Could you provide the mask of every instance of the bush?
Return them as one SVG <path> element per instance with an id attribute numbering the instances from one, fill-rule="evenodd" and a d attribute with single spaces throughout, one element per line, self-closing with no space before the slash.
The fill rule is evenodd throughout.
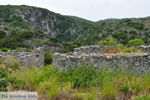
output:
<path id="1" fill-rule="evenodd" d="M 9 85 L 8 83 L 7 89 L 8 87 L 9 91 L 14 90 L 25 90 L 29 88 L 30 87 L 27 87 L 24 81 L 15 77 L 8 76 L 10 77 L 7 78 Z"/>
<path id="2" fill-rule="evenodd" d="M 117 38 L 115 39 L 121 43 L 126 44 L 128 40 L 128 37 L 126 32 L 114 32 L 112 35 L 113 38 Z"/>
<path id="3" fill-rule="evenodd" d="M 132 22 L 128 22 L 127 25 L 131 27 L 133 27 L 138 30 L 143 30 L 144 28 L 144 24 L 142 23 Z"/>
<path id="4" fill-rule="evenodd" d="M 10 24 L 15 27 L 20 26 L 18 27 L 26 28 L 29 26 L 23 22 L 17 21 L 18 20 L 13 20 Z"/>
<path id="5" fill-rule="evenodd" d="M 142 53 L 144 52 L 139 49 L 135 47 L 128 47 L 121 44 L 120 44 L 116 46 L 118 47 L 118 49 L 123 53 Z"/>
<path id="6" fill-rule="evenodd" d="M 64 51 L 73 51 L 74 48 L 80 47 L 84 45 L 83 43 L 76 41 L 72 41 L 74 42 L 63 42 L 63 47 L 64 45 L 65 49 Z"/>
<path id="7" fill-rule="evenodd" d="M 107 38 L 109 39 L 103 41 L 99 41 L 98 44 L 104 46 L 111 45 L 115 45 L 116 43 L 116 41 L 111 37 Z"/>
<path id="8" fill-rule="evenodd" d="M 98 81 L 99 73 L 93 66 L 80 66 L 77 68 L 69 68 L 69 71 L 68 69 L 67 73 L 69 77 L 69 81 L 70 80 L 74 88 L 85 88 L 94 86 L 98 86 L 99 84 L 99 79 Z"/>
<path id="9" fill-rule="evenodd" d="M 14 37 L 12 37 L 8 38 L 0 39 L 0 48 L 14 48 L 12 49 L 19 47 L 26 47 L 26 46 L 22 41 L 18 41 L 21 40 Z"/>
<path id="10" fill-rule="evenodd" d="M 67 32 L 65 31 L 73 25 L 69 24 L 71 23 L 66 20 L 63 21 L 57 25 L 58 29 L 60 29 L 62 33 Z"/>
<path id="11" fill-rule="evenodd" d="M 0 48 L 0 51 L 5 52 L 7 52 L 12 49 L 6 48 Z"/>
<path id="12" fill-rule="evenodd" d="M 8 73 L 4 72 L 5 71 L 0 68 L 0 91 L 6 91 L 7 90 L 8 82 L 6 78 L 7 78 L 7 74 Z"/>
<path id="13" fill-rule="evenodd" d="M 47 36 L 42 34 L 44 33 L 40 32 L 42 31 L 36 30 L 12 30 L 10 34 L 11 35 L 6 38 L 1 38 L 0 41 L 0 48 L 11 48 L 15 49 L 19 47 L 29 48 L 27 47 L 32 46 L 30 44 L 26 43 L 27 39 L 37 38 L 41 38 Z M 33 43 L 36 43 L 35 42 L 33 39 Z M 35 45 L 37 44 L 33 44 Z"/>
<path id="14" fill-rule="evenodd" d="M 133 39 L 135 40 L 130 40 L 128 41 L 128 45 L 133 46 L 139 46 L 144 44 L 143 40 L 141 39 Z"/>
<path id="15" fill-rule="evenodd" d="M 44 63 L 44 64 L 48 65 L 46 64 L 52 64 L 52 57 L 53 53 L 49 52 L 44 52 L 44 58 L 45 56 Z"/>
<path id="16" fill-rule="evenodd" d="M 11 32 L 11 36 L 15 38 L 23 40 L 24 39 L 29 39 L 35 37 L 41 37 L 45 36 L 41 31 L 37 30 L 20 30 L 22 31 L 16 30 L 12 30 Z"/>

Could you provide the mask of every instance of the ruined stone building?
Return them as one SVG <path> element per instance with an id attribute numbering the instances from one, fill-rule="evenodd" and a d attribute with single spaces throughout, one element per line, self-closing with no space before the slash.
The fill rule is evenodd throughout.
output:
<path id="1" fill-rule="evenodd" d="M 57 53 L 56 52 L 53 56 L 53 65 L 61 69 L 66 69 L 71 66 L 71 67 L 75 67 L 83 65 L 91 65 L 99 69 L 110 68 L 114 69 L 123 67 L 133 71 L 137 73 L 144 73 L 150 71 L 150 55 L 147 51 L 149 51 L 150 49 L 150 48 L 142 47 L 140 47 L 146 51 L 147 52 L 143 53 L 139 54 L 140 53 L 127 53 L 109 54 L 105 54 L 104 51 L 106 51 L 108 48 L 97 46 L 82 46 L 84 47 L 76 48 L 75 47 L 74 52 L 70 53 L 63 54 Z"/>
<path id="2" fill-rule="evenodd" d="M 13 57 L 18 60 L 20 60 L 18 61 L 22 64 L 20 65 L 24 67 L 34 66 L 39 67 L 43 67 L 44 65 L 44 57 L 43 48 L 38 48 L 36 49 L 31 52 L 18 52 L 14 51 L 6 52 L 0 52 L 0 60 L 4 60 L 5 59 L 9 56 Z"/>

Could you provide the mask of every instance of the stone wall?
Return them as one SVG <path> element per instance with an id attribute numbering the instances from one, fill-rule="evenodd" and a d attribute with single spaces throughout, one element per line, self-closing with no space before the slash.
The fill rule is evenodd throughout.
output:
<path id="1" fill-rule="evenodd" d="M 11 56 L 19 60 L 21 64 L 21 66 L 28 67 L 28 66 L 32 66 L 43 67 L 44 65 L 44 57 L 43 48 L 38 48 L 32 52 L 17 52 L 13 51 L 9 52 L 0 52 L 0 60 L 3 60 L 7 58 L 7 56 Z"/>
<path id="2" fill-rule="evenodd" d="M 89 54 L 92 53 L 102 53 L 108 49 L 111 48 L 116 48 L 112 46 L 105 46 L 101 47 L 100 45 L 93 45 L 95 46 L 92 45 L 90 46 L 83 46 L 78 48 L 74 48 L 74 52 L 83 53 Z"/>
<path id="3" fill-rule="evenodd" d="M 59 52 L 65 49 L 64 48 L 64 47 L 60 45 L 50 46 L 44 45 L 43 47 L 44 51 L 51 52 L 55 53 L 53 52 Z"/>
<path id="4" fill-rule="evenodd" d="M 91 54 L 88 51 L 88 49 L 85 49 L 87 47 L 84 47 L 85 50 L 87 50 L 88 53 L 80 53 L 82 52 L 79 52 L 83 50 L 83 46 L 80 50 L 75 49 L 76 52 L 63 54 L 57 53 L 56 52 L 53 56 L 53 65 L 57 67 L 62 69 L 66 69 L 70 66 L 72 67 L 76 67 L 82 65 L 92 65 L 97 68 L 99 69 L 108 68 L 116 69 L 117 68 L 124 67 L 126 70 L 126 68 L 134 72 L 139 73 L 144 73 L 148 71 L 150 71 L 150 54 L 146 53 L 140 54 L 133 53 L 115 54 L 103 54 L 99 52 L 98 53 L 96 52 L 95 51 L 101 51 L 100 48 L 96 47 L 96 50 L 92 50 L 94 51 L 94 52 L 91 51 L 92 49 L 89 46 Z"/>
<path id="5" fill-rule="evenodd" d="M 150 46 L 141 46 L 140 48 L 144 51 L 150 53 Z"/>

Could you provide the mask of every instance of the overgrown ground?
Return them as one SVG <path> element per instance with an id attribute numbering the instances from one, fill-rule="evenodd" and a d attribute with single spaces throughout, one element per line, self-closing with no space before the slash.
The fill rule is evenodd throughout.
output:
<path id="1" fill-rule="evenodd" d="M 66 71 L 61 71 L 54 67 L 55 66 L 50 65 L 40 68 L 33 67 L 27 68 L 20 68 L 20 67 L 17 60 L 9 58 L 0 63 L 0 91 L 16 91 L 20 90 L 27 91 L 38 91 L 40 98 L 40 100 L 150 100 L 150 74 L 146 74 L 142 76 L 139 76 L 132 73 L 129 73 L 122 69 L 119 69 L 115 71 L 109 70 L 111 69 L 100 70 L 96 70 L 94 67 L 90 66 L 81 66 L 77 68 L 70 68 Z"/>

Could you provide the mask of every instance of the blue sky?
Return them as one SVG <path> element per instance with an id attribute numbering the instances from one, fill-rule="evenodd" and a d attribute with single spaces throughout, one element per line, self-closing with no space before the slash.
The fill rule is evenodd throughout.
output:
<path id="1" fill-rule="evenodd" d="M 49 10 L 65 15 L 71 15 L 80 17 L 94 21 L 95 21 L 108 18 L 126 18 L 139 17 L 143 17 L 150 16 L 150 0 L 0 0 L 0 5 L 4 5 L 8 4 L 15 5 L 23 5 L 21 4 L 35 6 L 49 9 Z"/>

